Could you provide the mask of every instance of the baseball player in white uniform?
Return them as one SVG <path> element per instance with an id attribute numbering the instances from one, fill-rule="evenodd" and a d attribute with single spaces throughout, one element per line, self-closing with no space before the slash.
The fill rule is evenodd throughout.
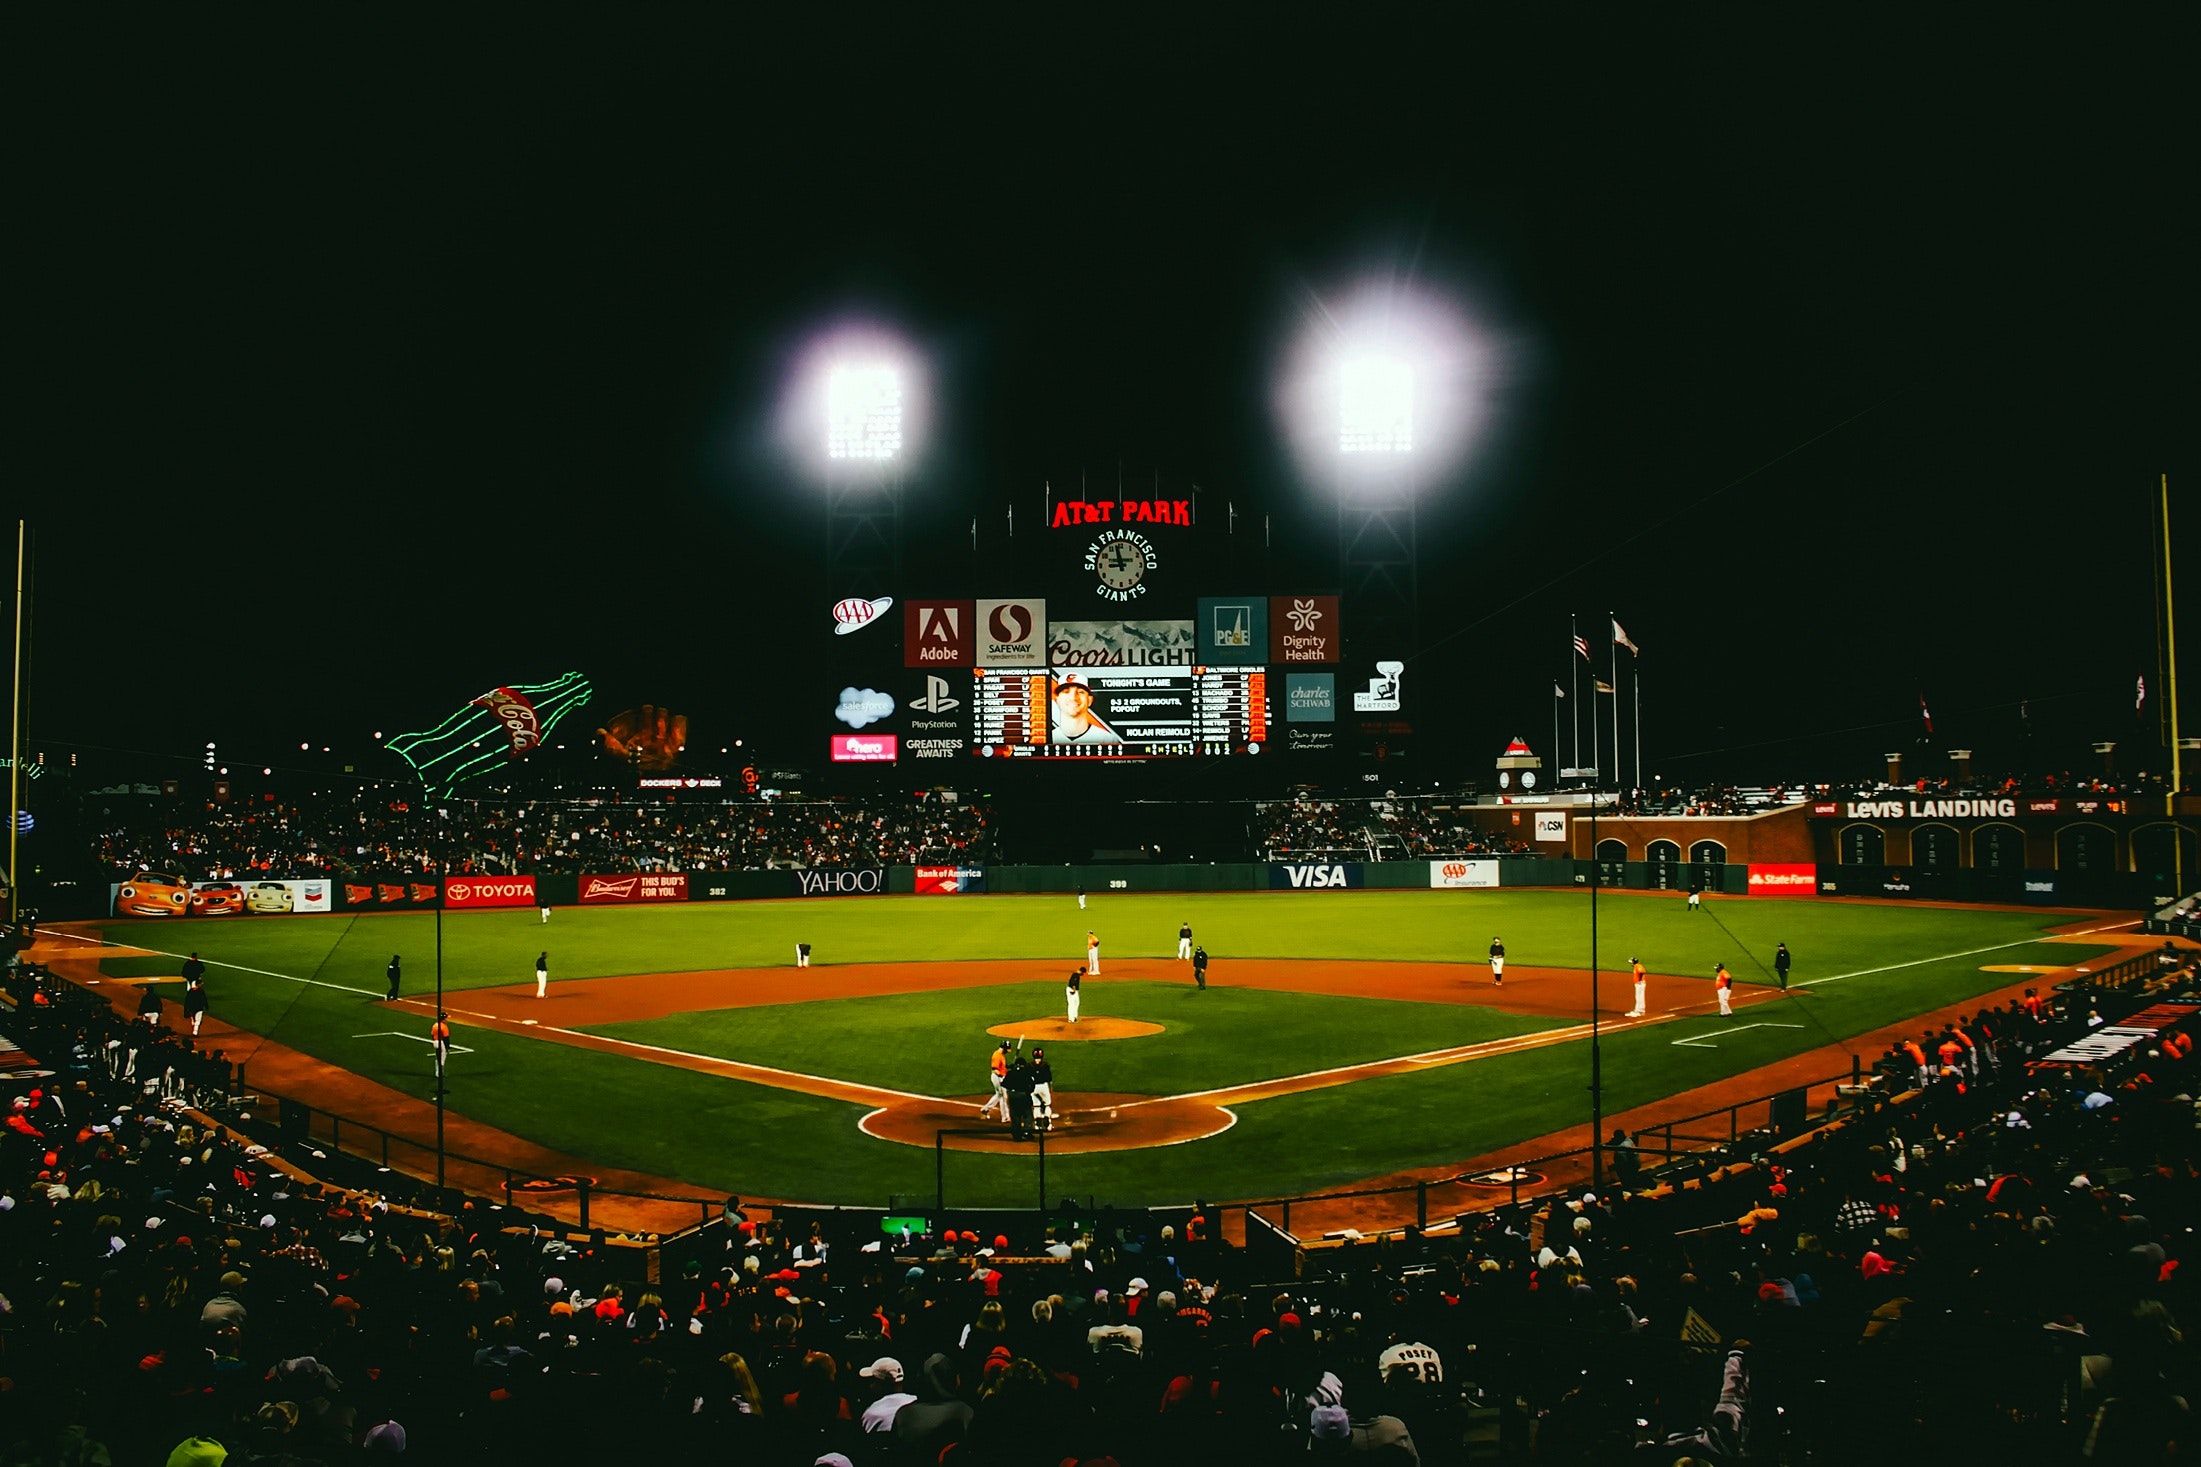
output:
<path id="1" fill-rule="evenodd" d="M 1193 940 L 1192 930 L 1188 922 L 1181 924 L 1177 944 L 1177 957 L 1181 960 L 1189 960 L 1192 954 Z"/>
<path id="2" fill-rule="evenodd" d="M 1073 1025 L 1078 1021 L 1080 1008 L 1081 982 L 1085 970 L 1071 970 L 1066 980 L 1066 999 L 1067 1021 Z"/>
<path id="3" fill-rule="evenodd" d="M 1088 930 L 1086 973 L 1097 976 L 1099 969 L 1100 942 L 1095 931 Z"/>

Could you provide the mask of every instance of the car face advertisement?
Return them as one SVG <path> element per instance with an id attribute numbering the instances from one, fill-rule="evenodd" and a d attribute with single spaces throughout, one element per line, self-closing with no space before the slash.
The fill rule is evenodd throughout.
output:
<path id="1" fill-rule="evenodd" d="M 111 907 L 115 916 L 146 918 L 181 917 L 208 918 L 326 913 L 332 910 L 332 883 L 326 879 L 282 880 L 236 879 L 189 881 L 174 872 L 145 868 L 123 882 L 111 885 Z"/>

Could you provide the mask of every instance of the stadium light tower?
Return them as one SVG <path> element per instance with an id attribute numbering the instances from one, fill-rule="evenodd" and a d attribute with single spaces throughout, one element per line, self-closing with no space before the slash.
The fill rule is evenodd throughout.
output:
<path id="1" fill-rule="evenodd" d="M 820 331 L 795 358 L 782 416 L 783 443 L 824 492 L 827 592 L 830 600 L 893 594 L 899 577 L 901 500 L 907 474 L 922 445 L 926 379 L 916 352 L 895 332 L 873 324 L 844 324 Z"/>
<path id="2" fill-rule="evenodd" d="M 1418 504 L 1465 456 L 1484 415 L 1483 389 L 1496 353 L 1491 338 L 1470 323 L 1456 303 L 1422 286 L 1385 276 L 1330 295 L 1304 294 L 1294 336 L 1281 362 L 1276 403 L 1280 422 L 1308 487 L 1337 495 L 1339 588 L 1346 598 L 1347 657 L 1357 662 L 1412 657 L 1418 638 Z"/>

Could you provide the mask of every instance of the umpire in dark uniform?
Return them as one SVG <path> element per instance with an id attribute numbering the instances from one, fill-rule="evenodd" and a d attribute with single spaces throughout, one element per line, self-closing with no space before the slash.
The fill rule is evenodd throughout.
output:
<path id="1" fill-rule="evenodd" d="M 1036 1080 L 1031 1063 L 1020 1052 L 1012 1062 L 1004 1082 L 1008 1098 L 1012 1138 L 1018 1140 L 1030 1139 L 1033 1132 L 1033 1093 Z"/>

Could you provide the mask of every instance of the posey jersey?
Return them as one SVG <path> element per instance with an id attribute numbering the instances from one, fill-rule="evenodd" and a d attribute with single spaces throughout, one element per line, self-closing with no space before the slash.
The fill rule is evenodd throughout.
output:
<path id="1" fill-rule="evenodd" d="M 1444 1378 L 1439 1354 L 1431 1347 L 1420 1342 L 1400 1342 L 1389 1346 L 1379 1354 L 1379 1368 L 1382 1378 L 1388 1382 L 1417 1381 L 1426 1385 L 1442 1384 Z"/>

